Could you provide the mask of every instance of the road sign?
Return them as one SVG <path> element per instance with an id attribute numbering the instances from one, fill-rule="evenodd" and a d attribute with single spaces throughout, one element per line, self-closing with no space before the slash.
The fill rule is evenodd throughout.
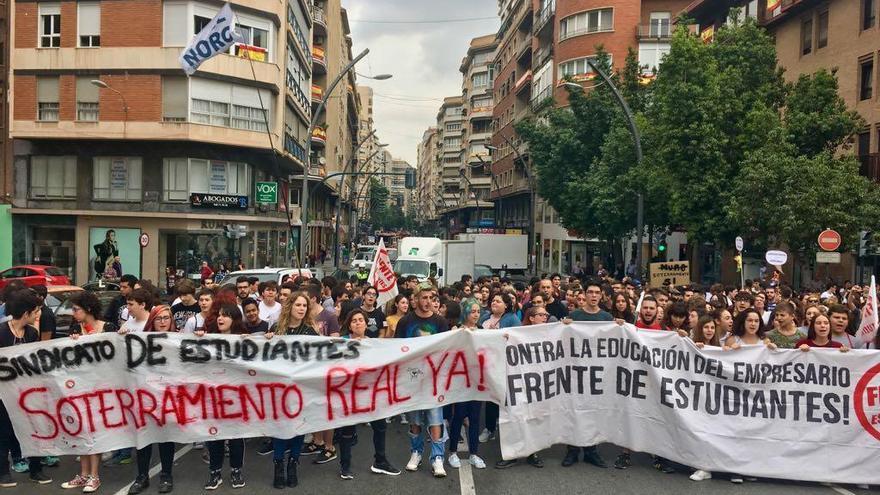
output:
<path id="1" fill-rule="evenodd" d="M 150 239 L 148 234 L 146 233 L 142 233 L 139 238 L 139 242 L 141 247 L 144 248 L 148 246 L 149 242 Z"/>
<path id="2" fill-rule="evenodd" d="M 256 203 L 273 204 L 277 204 L 278 190 L 278 182 L 256 182 Z"/>
<path id="3" fill-rule="evenodd" d="M 766 251 L 765 260 L 770 264 L 776 266 L 780 266 L 784 265 L 787 261 L 788 256 L 786 252 L 777 250 Z"/>
<path id="4" fill-rule="evenodd" d="M 735 240 L 735 244 L 737 251 L 742 251 L 744 247 L 744 242 L 742 237 L 741 236 L 737 236 Z"/>
<path id="5" fill-rule="evenodd" d="M 841 246 L 841 237 L 839 233 L 831 229 L 826 229 L 819 234 L 818 240 L 818 244 L 821 249 L 825 251 L 835 251 Z"/>
<path id="6" fill-rule="evenodd" d="M 841 260 L 841 253 L 837 252 L 816 252 L 816 262 L 819 263 L 840 264 Z"/>

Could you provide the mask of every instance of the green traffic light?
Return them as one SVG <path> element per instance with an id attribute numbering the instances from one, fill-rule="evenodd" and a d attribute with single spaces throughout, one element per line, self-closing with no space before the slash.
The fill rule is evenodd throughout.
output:
<path id="1" fill-rule="evenodd" d="M 658 251 L 660 252 L 664 252 L 666 249 L 666 245 L 664 244 L 662 244 L 658 246 Z"/>

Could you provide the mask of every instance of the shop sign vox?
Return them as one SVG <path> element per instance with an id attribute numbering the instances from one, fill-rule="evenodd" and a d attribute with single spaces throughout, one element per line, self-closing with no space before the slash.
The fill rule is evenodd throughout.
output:
<path id="1" fill-rule="evenodd" d="M 256 203 L 271 204 L 277 204 L 278 190 L 278 182 L 256 182 Z"/>

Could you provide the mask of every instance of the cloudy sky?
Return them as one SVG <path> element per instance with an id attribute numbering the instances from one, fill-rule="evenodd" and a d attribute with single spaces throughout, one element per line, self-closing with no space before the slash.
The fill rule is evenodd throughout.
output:
<path id="1" fill-rule="evenodd" d="M 368 57 L 357 65 L 360 74 L 393 74 L 393 78 L 385 81 L 368 81 L 360 77 L 358 81 L 374 88 L 374 117 L 377 134 L 395 157 L 401 157 L 416 166 L 417 147 L 426 128 L 435 124 L 439 106 L 445 96 L 461 95 L 461 73 L 457 70 L 472 38 L 498 31 L 497 0 L 343 0 L 343 6 L 348 10 L 354 44 L 354 55 L 366 48 L 371 49 Z M 491 19 L 462 22 L 414 22 L 483 18 Z"/>

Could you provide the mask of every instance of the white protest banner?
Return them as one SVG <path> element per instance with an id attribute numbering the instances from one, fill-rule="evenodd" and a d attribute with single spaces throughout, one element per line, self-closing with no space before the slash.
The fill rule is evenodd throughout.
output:
<path id="1" fill-rule="evenodd" d="M 36 456 L 96 453 L 169 441 L 181 443 L 262 436 L 287 437 L 395 416 L 409 410 L 427 409 L 463 401 L 480 400 L 503 402 L 504 342 L 501 332 L 452 331 L 433 336 L 410 339 L 376 339 L 354 340 L 298 336 L 252 337 L 209 335 L 202 338 L 173 333 L 102 334 L 15 346 L 0 350 L 0 397 L 8 412 L 25 456 Z"/>
<path id="2" fill-rule="evenodd" d="M 235 29 L 235 17 L 229 3 L 226 3 L 214 18 L 200 31 L 193 38 L 181 53 L 179 60 L 181 67 L 187 75 L 192 75 L 202 63 L 221 53 L 227 52 L 233 43 L 245 41 Z"/>
<path id="3" fill-rule="evenodd" d="M 718 348 L 698 350 L 692 342 L 672 332 L 638 330 L 613 323 L 579 322 L 507 329 L 507 407 L 502 409 L 500 426 L 502 454 L 506 459 L 522 457 L 555 444 L 589 446 L 605 442 L 658 455 L 694 468 L 754 476 L 810 481 L 877 484 L 880 479 L 880 372 L 876 351 L 854 350 L 844 354 L 835 349 L 771 350 L 760 344 L 726 352 Z"/>
<path id="4" fill-rule="evenodd" d="M 398 295 L 397 281 L 391 261 L 383 240 L 381 237 L 379 242 L 370 272 L 367 279 L 369 284 L 377 289 L 378 294 L 376 306 L 382 308 L 384 304 L 393 299 Z"/>
<path id="5" fill-rule="evenodd" d="M 861 311 L 861 318 L 857 335 L 858 339 L 865 344 L 874 343 L 878 328 L 878 322 L 877 307 L 878 303 L 877 298 L 876 282 L 874 274 L 872 275 L 869 293 L 864 306 Z"/>

